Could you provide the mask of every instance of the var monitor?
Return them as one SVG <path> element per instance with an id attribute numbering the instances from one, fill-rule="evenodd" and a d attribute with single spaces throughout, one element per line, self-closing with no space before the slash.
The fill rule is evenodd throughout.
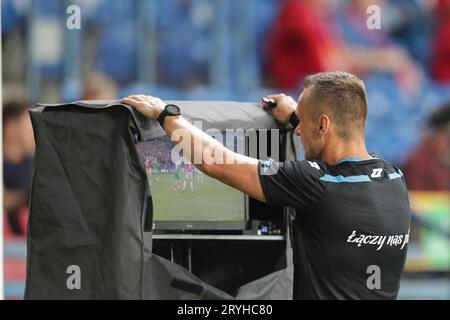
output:
<path id="1" fill-rule="evenodd" d="M 155 230 L 245 230 L 247 220 L 247 196 L 243 193 L 207 176 L 192 165 L 190 161 L 183 156 L 179 149 L 174 150 L 174 146 L 169 137 L 166 136 L 138 144 L 144 161 L 153 201 L 153 221 Z M 245 147 L 245 138 L 233 136 L 232 148 L 237 152 L 244 153 Z M 221 133 L 224 145 L 230 146 L 230 143 L 226 144 L 227 134 Z"/>

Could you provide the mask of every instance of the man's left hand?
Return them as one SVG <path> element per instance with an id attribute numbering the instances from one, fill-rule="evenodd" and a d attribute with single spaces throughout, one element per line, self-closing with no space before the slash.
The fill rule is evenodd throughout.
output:
<path id="1" fill-rule="evenodd" d="M 159 98 L 150 96 L 140 95 L 133 95 L 128 97 L 121 100 L 121 103 L 129 105 L 133 107 L 145 116 L 150 119 L 156 120 L 165 107 L 167 105 Z"/>

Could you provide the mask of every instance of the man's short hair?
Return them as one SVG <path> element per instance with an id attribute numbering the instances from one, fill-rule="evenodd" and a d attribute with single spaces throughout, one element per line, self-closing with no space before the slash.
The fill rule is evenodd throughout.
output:
<path id="1" fill-rule="evenodd" d="M 304 89 L 309 89 L 307 100 L 308 110 L 313 119 L 317 119 L 322 114 L 327 114 L 336 126 L 337 133 L 340 137 L 345 138 L 351 137 L 356 133 L 364 133 L 367 119 L 368 109 L 367 97 L 364 82 L 356 76 L 349 73 L 336 71 L 337 72 L 325 72 L 307 76 L 304 81 Z"/>

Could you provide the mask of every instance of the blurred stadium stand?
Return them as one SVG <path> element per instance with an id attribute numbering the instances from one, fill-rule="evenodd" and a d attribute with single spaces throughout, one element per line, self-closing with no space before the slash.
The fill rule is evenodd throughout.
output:
<path id="1" fill-rule="evenodd" d="M 268 33 L 282 2 L 277 0 L 222 1 L 218 0 L 72 0 L 2 0 L 3 83 L 22 83 L 27 90 L 29 101 L 57 102 L 78 100 L 83 96 L 85 81 L 91 71 L 102 72 L 118 84 L 119 90 L 117 98 L 138 92 L 158 96 L 163 99 L 259 101 L 262 96 L 282 90 L 268 87 L 264 75 Z M 423 72 L 419 88 L 413 92 L 402 90 L 391 76 L 378 73 L 364 76 L 369 98 L 369 118 L 367 130 L 367 143 L 370 150 L 397 164 L 402 164 L 409 152 L 422 139 L 424 119 L 432 110 L 450 99 L 450 83 L 438 83 L 432 79 L 429 72 L 433 31 L 436 25 L 432 10 L 425 10 L 424 5 L 427 1 L 412 0 L 390 1 L 386 24 L 392 41 L 406 49 Z M 5 244 L 6 297 L 11 298 L 22 298 L 26 248 L 23 240 L 10 236 Z M 412 279 L 406 279 L 399 298 L 450 298 L 448 278 L 438 284 L 428 279 L 419 285 Z M 76 31 L 65 29 L 66 7 L 75 3 L 81 7 L 82 30 Z M 335 7 L 346 41 L 365 42 L 349 28 L 339 10 L 349 1 L 340 0 Z M 422 255 L 421 250 L 412 244 L 411 255 Z M 419 287 L 424 288 L 419 294 L 413 291 Z M 290 92 L 296 96 L 300 92 Z"/>
<path id="2" fill-rule="evenodd" d="M 223 1 L 187 0 L 152 1 L 140 0 L 126 1 L 116 0 L 102 1 L 70 1 L 81 6 L 83 22 L 81 32 L 65 31 L 57 26 L 65 23 L 65 10 L 67 1 L 47 0 L 31 1 L 27 9 L 24 1 L 4 0 L 2 4 L 4 17 L 2 38 L 6 39 L 18 29 L 23 29 L 23 39 L 27 44 L 27 61 L 25 73 L 21 76 L 27 83 L 29 97 L 32 101 L 73 100 L 81 97 L 83 92 L 83 75 L 92 70 L 103 72 L 121 86 L 121 95 L 137 91 L 131 89 L 138 88 L 143 92 L 168 98 L 250 100 L 257 101 L 261 92 L 273 92 L 278 89 L 264 89 L 263 71 L 268 32 L 281 2 L 275 0 Z M 368 127 L 368 142 L 370 149 L 376 150 L 387 159 L 400 164 L 407 153 L 420 137 L 420 122 L 432 108 L 450 99 L 449 85 L 439 85 L 426 76 L 421 81 L 420 89 L 413 93 L 401 92 L 392 77 L 382 74 L 372 74 L 365 78 L 370 101 L 370 115 Z M 416 2 L 400 1 L 392 14 L 400 21 L 392 24 L 392 39 L 411 51 L 412 56 L 417 56 L 417 63 L 426 68 L 428 64 L 424 62 L 429 55 L 430 47 L 416 44 L 426 44 L 433 26 L 432 17 L 420 11 Z M 343 33 L 348 40 L 365 45 L 363 40 L 342 21 Z M 49 80 L 53 79 L 60 95 L 50 95 L 45 88 Z M 415 52 L 417 48 L 428 48 L 428 52 Z M 420 26 L 412 24 L 422 18 Z M 54 35 L 52 39 L 41 34 Z M 407 16 L 399 14 L 406 10 Z"/>

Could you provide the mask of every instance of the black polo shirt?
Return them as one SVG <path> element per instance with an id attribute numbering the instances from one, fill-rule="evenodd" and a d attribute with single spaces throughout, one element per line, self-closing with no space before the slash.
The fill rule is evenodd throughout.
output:
<path id="1" fill-rule="evenodd" d="M 335 165 L 331 165 L 318 161 L 293 161 L 278 163 L 271 160 L 259 163 L 259 175 L 265 197 L 269 204 L 294 207 L 296 211 L 296 216 L 292 226 L 294 261 L 294 299 L 395 299 L 398 293 L 401 274 L 404 267 L 409 238 L 410 218 L 410 209 L 407 190 L 402 172 L 391 164 L 378 157 L 366 159 L 348 158 Z"/>

